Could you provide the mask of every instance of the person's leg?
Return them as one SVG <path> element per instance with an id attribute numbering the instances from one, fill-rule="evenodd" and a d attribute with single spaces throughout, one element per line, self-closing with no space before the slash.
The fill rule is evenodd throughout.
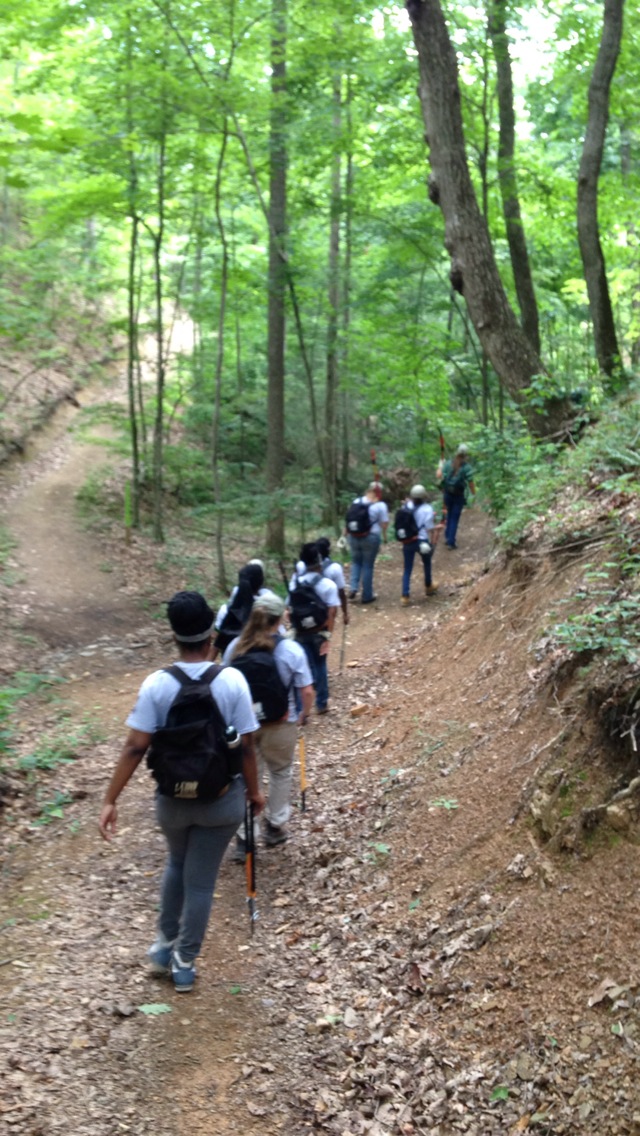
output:
<path id="1" fill-rule="evenodd" d="M 210 916 L 217 874 L 227 846 L 233 835 L 244 812 L 245 804 L 244 780 L 238 777 L 230 786 L 226 794 L 214 801 L 183 802 L 194 807 L 194 822 L 187 830 L 187 846 L 182 869 L 184 893 L 182 913 L 178 938 L 174 950 L 174 955 L 178 954 L 182 963 L 192 963 L 199 954 Z"/>
<path id="2" fill-rule="evenodd" d="M 377 534 L 370 533 L 362 539 L 363 548 L 362 553 L 362 601 L 365 603 L 369 602 L 374 598 L 373 586 L 374 564 L 380 545 L 381 537 Z"/>
<path id="3" fill-rule="evenodd" d="M 186 803 L 158 794 L 156 798 L 156 816 L 168 846 L 168 854 L 161 886 L 158 926 L 159 940 L 167 944 L 173 944 L 178 936 L 184 896 L 183 869 L 188 840 L 187 818 L 182 807 Z"/>
<path id="4" fill-rule="evenodd" d="M 448 515 L 448 521 L 449 535 L 448 542 L 451 547 L 456 548 L 456 535 L 459 522 L 464 505 L 464 499 L 463 495 L 451 496 L 451 506 Z"/>
<path id="5" fill-rule="evenodd" d="M 421 556 L 424 572 L 425 589 L 430 589 L 432 586 L 432 554 Z"/>
<path id="6" fill-rule="evenodd" d="M 362 539 L 350 537 L 349 540 L 351 555 L 350 584 L 350 592 L 357 593 L 359 587 L 362 570 L 363 558 L 362 547 L 363 543 Z"/>
<path id="7" fill-rule="evenodd" d="M 261 753 L 268 771 L 269 783 L 268 801 L 264 812 L 265 818 L 273 827 L 280 828 L 286 824 L 291 814 L 291 807 L 290 803 L 294 756 L 296 743 L 296 724 L 291 722 L 278 722 L 263 727 L 261 731 Z"/>
<path id="8" fill-rule="evenodd" d="M 444 537 L 446 545 L 450 546 L 452 542 L 451 534 L 452 522 L 452 515 L 453 501 L 454 499 L 450 493 L 445 492 L 444 497 L 444 503 L 446 511 L 446 520 Z"/>
<path id="9" fill-rule="evenodd" d="M 402 545 L 404 568 L 402 582 L 402 596 L 408 598 L 410 594 L 410 582 L 417 546 L 417 542 L 413 542 Z"/>
<path id="10" fill-rule="evenodd" d="M 318 652 L 316 667 L 316 709 L 322 713 L 327 709 L 329 694 L 328 671 L 328 664 L 327 655 L 320 655 Z"/>

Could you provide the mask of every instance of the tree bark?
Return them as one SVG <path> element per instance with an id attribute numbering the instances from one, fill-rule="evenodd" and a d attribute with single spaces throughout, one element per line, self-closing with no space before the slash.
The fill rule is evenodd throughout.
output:
<path id="1" fill-rule="evenodd" d="M 333 154 L 331 179 L 328 288 L 327 351 L 325 416 L 325 456 L 327 508 L 330 523 L 335 526 L 336 521 L 338 436 L 337 437 L 338 361 L 339 274 L 340 270 L 341 174 L 342 76 L 339 70 L 333 77 Z"/>
<path id="2" fill-rule="evenodd" d="M 571 413 L 570 403 L 564 398 L 549 398 L 541 409 L 530 404 L 525 393 L 533 378 L 544 371 L 543 364 L 519 324 L 506 296 L 493 255 L 487 226 L 480 212 L 471 180 L 466 157 L 456 59 L 439 0 L 406 0 L 420 66 L 419 90 L 432 171 L 429 191 L 431 200 L 440 205 L 445 223 L 445 246 L 451 258 L 451 278 L 453 286 L 464 295 L 476 333 L 501 382 L 522 411 L 531 429 L 539 435 L 549 436 L 565 429 Z"/>
<path id="3" fill-rule="evenodd" d="M 610 377 L 620 370 L 620 356 L 606 273 L 605 260 L 600 240 L 598 218 L 598 184 L 609 112 L 609 91 L 619 52 L 622 34 L 624 0 L 605 0 L 601 41 L 589 88 L 588 99 L 588 119 L 578 177 L 577 212 L 578 237 L 593 324 L 596 355 L 601 370 Z"/>
<path id="4" fill-rule="evenodd" d="M 214 499 L 216 507 L 215 534 L 215 545 L 219 586 L 226 593 L 227 585 L 223 546 L 223 519 L 221 505 L 220 463 L 219 444 L 221 412 L 221 398 L 225 343 L 225 329 L 229 266 L 229 248 L 221 205 L 221 196 L 222 176 L 228 137 L 228 125 L 225 117 L 216 174 L 214 195 L 216 219 L 222 252 L 217 346 L 214 391 L 214 407 L 212 423 L 212 464 Z"/>
<path id="5" fill-rule="evenodd" d="M 488 11 L 489 30 L 492 41 L 497 73 L 497 87 L 500 131 L 498 153 L 498 176 L 502 200 L 504 218 L 516 293 L 520 310 L 523 329 L 536 353 L 540 353 L 540 337 L 538 311 L 520 206 L 515 159 L 515 123 L 512 74 L 506 23 L 506 0 L 489 0 Z"/>
<path id="6" fill-rule="evenodd" d="M 266 543 L 269 551 L 284 554 L 284 513 L 278 496 L 283 487 L 285 439 L 285 318 L 286 264 L 283 254 L 286 236 L 287 176 L 286 103 L 286 40 L 287 0 L 272 0 L 271 79 L 272 102 L 270 121 L 270 186 L 269 219 L 268 310 L 268 389 L 267 412 L 268 422 L 266 468 L 267 487 L 271 503 L 267 526 Z"/>

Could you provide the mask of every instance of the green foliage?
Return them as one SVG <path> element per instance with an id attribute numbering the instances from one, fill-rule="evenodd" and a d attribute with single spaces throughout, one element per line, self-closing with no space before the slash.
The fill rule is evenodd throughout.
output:
<path id="1" fill-rule="evenodd" d="M 582 585 L 568 603 L 579 603 L 582 608 L 567 619 L 554 625 L 551 632 L 554 641 L 576 653 L 606 651 L 609 657 L 629 665 L 636 665 L 640 660 L 640 587 L 638 583 L 640 571 L 640 555 L 630 548 L 628 539 L 623 545 L 623 551 L 616 561 L 610 561 L 599 570 L 586 570 Z"/>
<path id="2" fill-rule="evenodd" d="M 45 690 L 49 695 L 53 686 L 64 681 L 55 677 L 24 672 L 17 672 L 11 683 L 0 688 L 0 763 L 14 752 L 15 730 L 13 719 L 16 708 L 20 701 L 35 693 Z"/>
<path id="3" fill-rule="evenodd" d="M 40 802 L 40 811 L 39 815 L 33 822 L 34 827 L 43 827 L 49 825 L 54 821 L 64 818 L 64 807 L 72 802 L 72 797 L 66 793 L 56 792 L 53 798 Z"/>
<path id="4" fill-rule="evenodd" d="M 32 750 L 21 756 L 17 762 L 17 769 L 31 775 L 39 771 L 51 771 L 62 765 L 70 763 L 78 757 L 82 749 L 103 739 L 102 732 L 93 720 L 87 721 L 72 729 L 66 720 L 62 720 L 50 733 L 41 736 Z"/>

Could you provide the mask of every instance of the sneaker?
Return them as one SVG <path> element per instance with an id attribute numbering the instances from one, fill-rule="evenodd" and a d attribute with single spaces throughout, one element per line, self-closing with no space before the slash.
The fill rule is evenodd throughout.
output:
<path id="1" fill-rule="evenodd" d="M 231 856 L 231 861 L 234 863 L 244 864 L 246 859 L 246 843 L 244 839 L 236 835 L 235 844 Z"/>
<path id="2" fill-rule="evenodd" d="M 169 975 L 171 971 L 172 944 L 165 941 L 166 940 L 159 939 L 150 947 L 147 953 L 147 958 L 149 962 L 149 972 L 154 975 L 163 976 Z"/>
<path id="3" fill-rule="evenodd" d="M 186 962 L 182 960 L 178 952 L 174 950 L 171 960 L 171 972 L 174 984 L 174 987 L 177 992 L 190 992 L 193 988 L 197 971 L 193 961 Z"/>
<path id="4" fill-rule="evenodd" d="M 274 825 L 268 820 L 265 821 L 265 834 L 264 838 L 266 847 L 274 847 L 287 841 L 288 837 L 285 831 L 280 827 Z"/>
<path id="5" fill-rule="evenodd" d="M 363 598 L 361 601 L 362 604 L 367 604 L 375 602 L 378 598 L 377 594 L 373 594 L 370 598 L 366 599 Z"/>
<path id="6" fill-rule="evenodd" d="M 354 600 L 357 596 L 357 591 L 353 590 L 350 590 L 349 595 L 349 599 Z"/>
<path id="7" fill-rule="evenodd" d="M 318 715 L 324 715 L 329 713 L 329 709 L 328 705 L 323 707 L 318 707 L 316 711 Z"/>
<path id="8" fill-rule="evenodd" d="M 438 590 L 438 585 L 425 585 L 425 592 L 426 596 L 431 596 L 437 594 Z"/>
<path id="9" fill-rule="evenodd" d="M 408 596 L 402 596 L 401 599 L 401 606 L 406 607 L 410 605 L 410 597 Z"/>

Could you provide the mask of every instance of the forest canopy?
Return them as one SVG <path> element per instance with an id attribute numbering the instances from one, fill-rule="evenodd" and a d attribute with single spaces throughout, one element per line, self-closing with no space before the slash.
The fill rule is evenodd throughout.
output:
<path id="1" fill-rule="evenodd" d="M 581 416 L 600 415 L 637 366 L 640 344 L 636 203 L 638 182 L 636 103 L 639 13 L 619 0 L 593 5 L 558 4 L 550 12 L 497 0 L 462 5 L 429 0 L 378 6 L 352 0 L 188 3 L 171 0 L 6 0 L 0 30 L 2 336 L 37 362 L 54 356 L 62 325 L 73 315 L 77 337 L 115 337 L 127 366 L 134 523 L 148 522 L 160 540 L 168 492 L 195 510 L 214 506 L 219 526 L 226 509 L 248 506 L 267 523 L 268 545 L 282 548 L 287 518 L 321 508 L 324 522 L 337 525 L 349 494 L 366 480 L 371 449 L 386 470 L 402 464 L 432 473 L 441 429 L 450 446 L 464 436 L 482 459 L 505 434 L 517 439 L 523 430 L 562 444 Z"/>

